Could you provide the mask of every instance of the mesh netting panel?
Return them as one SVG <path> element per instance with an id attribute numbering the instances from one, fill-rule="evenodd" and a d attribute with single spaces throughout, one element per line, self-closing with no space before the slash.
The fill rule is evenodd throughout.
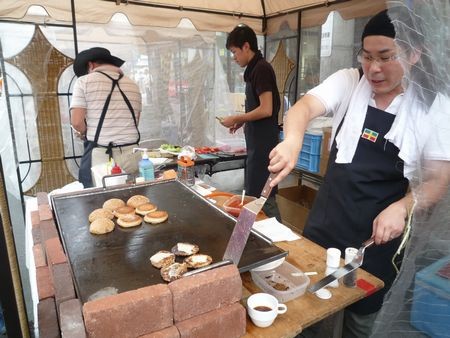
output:
<path id="1" fill-rule="evenodd" d="M 423 155 L 418 147 L 418 159 L 414 173 L 410 178 L 411 187 L 416 203 L 410 226 L 410 236 L 405 248 L 402 266 L 395 282 L 387 295 L 376 321 L 373 333 L 373 337 L 450 337 L 450 208 L 450 194 L 448 190 L 449 162 L 444 159 Z M 448 140 L 450 133 L 449 73 L 450 37 L 450 2 L 446 0 L 414 1 L 388 1 L 389 13 L 396 29 L 396 40 L 400 46 L 421 51 L 420 59 L 412 68 L 406 67 L 405 85 L 412 90 L 405 92 L 405 99 L 415 105 L 423 105 L 426 109 L 427 114 L 441 115 L 435 119 L 431 115 L 433 134 L 444 135 L 440 144 L 434 144 L 430 153 L 448 147 Z M 438 177 L 432 184 L 434 189 L 430 192 L 429 177 Z M 420 131 L 420 121 L 413 121 Z M 399 14 L 406 10 L 410 15 Z M 404 7 L 400 11 L 393 7 Z M 439 110 L 434 109 L 439 104 Z"/>

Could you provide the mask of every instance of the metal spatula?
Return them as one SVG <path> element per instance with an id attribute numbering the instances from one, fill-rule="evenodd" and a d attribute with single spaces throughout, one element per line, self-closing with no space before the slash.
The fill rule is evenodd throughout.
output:
<path id="1" fill-rule="evenodd" d="M 365 249 L 369 247 L 374 244 L 374 239 L 372 238 L 363 243 L 359 249 L 354 259 L 349 263 L 338 269 L 331 274 L 325 277 L 316 283 L 310 286 L 308 289 L 309 292 L 313 293 L 322 288 L 326 286 L 334 281 L 339 279 L 358 268 L 362 265 L 364 256 Z"/>
<path id="2" fill-rule="evenodd" d="M 258 214 L 261 210 L 270 194 L 271 190 L 270 183 L 275 176 L 275 174 L 270 174 L 261 193 L 261 197 L 243 206 L 240 213 L 230 238 L 222 260 L 231 260 L 236 266 L 239 263 L 241 256 L 246 244 L 252 227 Z"/>

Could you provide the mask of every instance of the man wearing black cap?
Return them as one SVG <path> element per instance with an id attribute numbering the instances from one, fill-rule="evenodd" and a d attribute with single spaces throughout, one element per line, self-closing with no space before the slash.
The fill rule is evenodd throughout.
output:
<path id="1" fill-rule="evenodd" d="M 127 173 L 137 173 L 139 154 L 132 154 L 132 148 L 138 144 L 140 137 L 138 126 L 141 109 L 141 93 L 136 83 L 124 74 L 120 68 L 125 61 L 111 54 L 109 50 L 99 47 L 95 47 L 79 53 L 74 62 L 73 69 L 78 78 L 74 86 L 71 104 L 71 123 L 77 134 L 85 140 L 84 151 L 80 166 L 79 181 L 86 187 L 92 187 L 91 166 L 108 163 L 111 158 Z"/>
<path id="2" fill-rule="evenodd" d="M 368 22 L 362 34 L 362 49 L 357 55 L 362 69 L 343 69 L 332 75 L 321 84 L 311 90 L 289 110 L 284 126 L 285 140 L 271 152 L 269 170 L 278 174 L 272 183 L 276 184 L 291 171 L 295 164 L 307 125 L 314 118 L 323 115 L 333 115 L 332 144 L 327 172 L 305 226 L 304 236 L 326 248 L 335 247 L 344 252 L 347 247 L 358 247 L 369 238 L 374 238 L 376 245 L 365 250 L 363 268 L 384 281 L 385 288 L 346 308 L 344 319 L 343 338 L 368 337 L 384 296 L 389 289 L 396 276 L 396 270 L 391 262 L 400 243 L 407 219 L 412 207 L 426 207 L 435 202 L 442 194 L 441 187 L 448 186 L 448 173 L 443 176 L 437 174 L 443 170 L 431 171 L 424 185 L 420 187 L 421 199 L 416 200 L 409 191 L 409 181 L 416 170 L 420 170 L 420 162 L 423 157 L 432 162 L 435 168 L 442 168 L 450 158 L 449 149 L 441 146 L 447 142 L 446 136 L 439 133 L 433 120 L 441 109 L 434 109 L 433 113 L 428 113 L 436 103 L 431 104 L 414 93 L 414 84 L 406 85 L 404 74 L 413 74 L 415 65 L 422 57 L 420 48 L 424 40 L 418 31 L 411 32 L 411 44 L 395 40 L 396 32 L 387 11 L 382 11 Z M 405 21 L 409 11 L 394 8 L 389 11 L 390 15 L 404 12 L 400 17 Z"/>

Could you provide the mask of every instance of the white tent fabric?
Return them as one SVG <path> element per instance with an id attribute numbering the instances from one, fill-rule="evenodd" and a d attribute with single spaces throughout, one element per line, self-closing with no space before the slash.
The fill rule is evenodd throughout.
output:
<path id="1" fill-rule="evenodd" d="M 287 0 L 253 0 L 203 1 L 199 0 L 181 1 L 170 0 L 162 1 L 131 1 L 126 4 L 116 5 L 116 1 L 88 0 L 76 0 L 75 7 L 78 22 L 104 23 L 108 22 L 114 13 L 120 12 L 127 16 L 129 21 L 134 25 L 150 25 L 164 27 L 176 27 L 182 18 L 189 18 L 198 30 L 229 31 L 238 23 L 244 22 L 255 28 L 258 32 L 262 32 L 262 18 L 281 13 L 287 13 L 291 11 L 336 1 L 310 0 L 291 1 Z M 44 7 L 51 18 L 57 21 L 71 21 L 71 1 L 49 0 L 38 2 L 31 0 L 3 0 L 0 10 L 0 17 L 16 19 L 24 17 L 30 5 L 40 5 Z M 214 20 L 211 20 L 211 13 L 214 13 Z"/>
<path id="2" fill-rule="evenodd" d="M 121 13 L 126 16 L 131 24 L 140 26 L 177 27 L 183 18 L 189 19 L 197 30 L 204 31 L 228 32 L 239 23 L 245 23 L 252 27 L 258 34 L 279 31 L 280 22 L 287 21 L 291 29 L 297 29 L 298 10 L 307 10 L 305 20 L 302 19 L 302 28 L 322 24 L 331 10 L 339 10 L 344 18 L 365 16 L 375 13 L 386 6 L 384 0 L 282 0 L 245 0 L 209 1 L 195 0 L 183 1 L 179 0 L 151 1 L 147 0 L 129 1 L 116 6 L 116 1 L 108 0 L 75 0 L 76 21 L 83 23 L 108 23 L 115 13 Z M 32 20 L 27 14 L 29 7 L 33 5 L 42 6 L 47 12 L 50 17 L 40 18 L 46 23 L 65 22 L 69 24 L 72 20 L 71 0 L 47 0 L 43 1 L 25 0 L 2 0 L 0 6 L 0 18 L 10 20 Z M 267 29 L 264 31 L 263 18 L 267 19 Z"/>

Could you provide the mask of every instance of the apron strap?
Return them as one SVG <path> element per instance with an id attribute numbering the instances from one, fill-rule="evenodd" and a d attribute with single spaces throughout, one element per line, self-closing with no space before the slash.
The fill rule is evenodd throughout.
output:
<path id="1" fill-rule="evenodd" d="M 118 85 L 118 80 L 124 75 L 122 74 L 121 73 L 118 79 L 114 79 L 105 73 L 99 72 L 105 75 L 112 80 L 112 86 L 104 104 L 97 128 L 93 142 L 94 142 L 95 146 L 97 146 L 97 144 L 102 127 L 109 105 L 113 91 L 116 85 Z"/>
<path id="2" fill-rule="evenodd" d="M 140 133 L 137 125 L 137 121 L 134 110 L 129 100 L 125 94 L 120 87 L 119 82 L 119 80 L 124 76 L 121 73 L 117 79 L 113 78 L 109 75 L 101 71 L 97 71 L 97 72 L 102 74 L 109 78 L 113 83 L 111 91 L 109 94 L 107 99 L 103 108 L 102 115 L 99 122 L 99 126 L 103 125 L 104 116 L 109 105 L 109 104 L 113 91 L 116 85 L 118 88 L 127 106 L 131 113 L 136 129 L 138 134 L 138 138 L 136 142 L 130 144 L 138 144 L 140 141 Z M 96 138 L 95 142 L 98 140 L 97 133 L 96 134 Z M 98 134 L 101 132 L 97 129 Z M 109 144 L 108 147 L 110 146 Z"/>

